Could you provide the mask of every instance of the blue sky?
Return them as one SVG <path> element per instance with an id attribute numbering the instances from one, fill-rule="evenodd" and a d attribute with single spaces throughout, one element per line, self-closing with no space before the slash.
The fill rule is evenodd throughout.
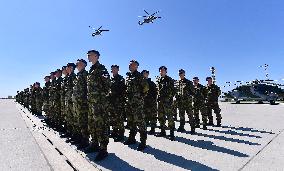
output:
<path id="1" fill-rule="evenodd" d="M 283 62 L 284 50 L 284 0 L 181 0 L 175 1 L 171 0 L 145 0 L 141 1 L 127 0 L 106 0 L 102 1 L 88 0 L 83 1 L 67 0 L 24 0 L 0 0 L 0 56 L 1 60 L 0 97 L 4 97 L 8 95 L 15 95 L 16 90 L 21 90 L 37 80 L 43 83 L 44 76 L 69 62 L 74 62 L 79 58 L 86 58 L 86 52 L 91 49 L 98 49 L 101 53 L 101 61 L 109 69 L 112 64 L 118 64 L 121 68 L 121 74 L 125 75 L 128 69 L 128 64 L 131 59 L 137 59 L 140 63 L 140 70 L 148 69 L 152 78 L 158 75 L 158 67 L 166 64 L 170 76 L 177 78 L 179 68 L 187 70 L 187 77 L 199 76 L 203 84 L 206 76 L 210 75 L 210 67 L 215 66 L 217 70 L 217 83 L 223 86 L 225 81 L 244 80 L 251 80 L 257 78 L 264 78 L 264 71 L 257 67 L 265 63 L 270 65 L 269 71 L 272 79 L 279 79 L 284 78 Z M 143 9 L 153 12 L 160 10 L 161 19 L 153 24 L 138 26 L 139 15 L 144 15 Z M 95 27 L 103 26 L 111 31 L 106 33 L 101 37 L 92 38 L 92 30 L 88 29 L 89 24 Z"/>

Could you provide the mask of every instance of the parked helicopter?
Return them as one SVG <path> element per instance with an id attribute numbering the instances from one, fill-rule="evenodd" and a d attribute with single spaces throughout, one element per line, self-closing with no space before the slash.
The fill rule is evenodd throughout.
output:
<path id="1" fill-rule="evenodd" d="M 108 30 L 101 29 L 102 27 L 101 25 L 98 29 L 94 29 L 93 27 L 89 26 L 89 28 L 91 28 L 94 30 L 92 34 L 93 38 L 95 36 L 101 35 L 101 33 L 105 31 L 110 31 Z"/>
<path id="2" fill-rule="evenodd" d="M 155 20 L 159 18 L 162 18 L 160 17 L 155 15 L 160 12 L 158 11 L 156 12 L 151 15 L 145 10 L 143 11 L 148 15 L 143 16 L 139 16 L 139 17 L 143 17 L 144 18 L 142 22 L 140 20 L 138 23 L 139 25 L 143 25 L 145 23 L 153 23 L 154 21 Z"/>
<path id="3" fill-rule="evenodd" d="M 245 82 L 247 83 L 243 84 L 243 81 L 236 81 L 235 85 L 239 84 L 240 85 L 227 93 L 224 93 L 224 97 L 225 101 L 233 100 L 238 104 L 242 102 L 240 101 L 258 101 L 259 104 L 261 104 L 265 101 L 269 101 L 271 105 L 275 105 L 277 100 L 282 100 L 284 97 L 284 90 L 280 88 L 280 87 L 284 86 L 284 85 L 279 84 L 272 82 L 275 80 L 257 80 L 257 79 L 250 82 Z M 231 82 L 226 82 L 229 83 Z"/>
<path id="4" fill-rule="evenodd" d="M 233 100 L 238 104 L 242 101 L 258 101 L 259 104 L 261 104 L 265 101 L 269 101 L 271 105 L 275 105 L 277 100 L 283 100 L 284 98 L 284 89 L 280 88 L 284 86 L 284 85 L 275 82 L 278 82 L 278 80 L 273 80 L 269 79 L 268 69 L 269 65 L 268 64 L 264 64 L 264 65 L 258 67 L 265 69 L 264 70 L 266 79 L 264 80 L 258 80 L 258 79 L 251 81 L 243 82 L 245 81 L 236 81 L 233 85 L 237 87 L 230 91 L 226 93 L 224 93 L 224 97 L 225 101 Z M 225 82 L 229 85 L 228 86 L 232 85 L 232 82 Z"/>

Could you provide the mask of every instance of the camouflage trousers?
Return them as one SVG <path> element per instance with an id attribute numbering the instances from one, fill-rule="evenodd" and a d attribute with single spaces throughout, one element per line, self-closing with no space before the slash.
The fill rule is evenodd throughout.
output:
<path id="1" fill-rule="evenodd" d="M 220 111 L 221 113 L 221 110 L 218 104 L 218 101 L 214 101 L 216 102 L 207 102 L 206 106 L 207 108 L 207 114 L 209 121 L 209 122 L 213 122 L 213 118 L 212 109 L 216 115 L 216 119 L 217 121 L 221 121 L 222 117 Z"/>
<path id="2" fill-rule="evenodd" d="M 49 105 L 48 101 L 44 100 L 46 101 L 43 101 L 43 111 L 46 112 L 49 110 Z"/>
<path id="3" fill-rule="evenodd" d="M 41 114 L 42 112 L 42 107 L 43 105 L 41 100 L 36 100 L 36 104 L 35 111 L 37 114 Z"/>
<path id="4" fill-rule="evenodd" d="M 170 101 L 161 101 L 159 102 L 158 103 L 158 118 L 160 125 L 161 129 L 165 129 L 166 127 L 166 120 L 168 120 L 168 126 L 170 130 L 174 130 L 175 128 L 175 124 L 173 116 L 173 103 Z"/>
<path id="5" fill-rule="evenodd" d="M 53 102 L 52 109 L 53 107 L 52 112 L 52 121 L 57 125 L 62 125 L 62 122 L 63 118 L 62 120 L 61 107 L 61 102 L 60 100 L 56 100 Z"/>
<path id="6" fill-rule="evenodd" d="M 190 122 L 191 127 L 195 126 L 195 123 L 193 111 L 192 100 L 184 100 L 179 102 L 178 101 L 177 106 L 179 110 L 180 123 L 180 127 L 184 127 L 185 123 L 185 113 L 186 113 L 189 119 L 189 124 Z"/>
<path id="7" fill-rule="evenodd" d="M 67 99 L 66 102 L 66 113 L 65 117 L 67 132 L 71 134 L 74 134 L 75 132 L 74 116 L 74 111 L 72 99 Z"/>
<path id="8" fill-rule="evenodd" d="M 30 105 L 31 105 L 31 112 L 34 113 L 36 112 L 36 101 L 33 100 Z"/>
<path id="9" fill-rule="evenodd" d="M 199 113 L 201 113 L 203 125 L 204 123 L 206 126 L 207 122 L 207 109 L 205 105 L 205 103 L 201 102 L 195 102 L 193 106 L 193 111 L 195 123 L 195 125 L 199 125 L 200 124 L 200 120 Z"/>
<path id="10" fill-rule="evenodd" d="M 145 115 L 143 111 L 144 106 L 144 102 L 142 98 L 130 98 L 132 99 L 128 99 L 127 104 L 126 111 L 127 109 L 127 119 L 129 126 L 130 131 L 129 138 L 130 139 L 135 139 L 135 137 L 137 133 L 137 130 L 140 134 L 140 139 L 141 143 L 145 143 L 146 145 L 147 133 L 147 129 L 145 119 Z"/>
<path id="11" fill-rule="evenodd" d="M 62 118 L 63 124 L 67 121 L 65 121 L 66 115 L 66 110 L 65 101 L 63 100 L 61 100 L 61 104 L 63 104 L 61 106 L 61 110 L 60 108 Z"/>
<path id="12" fill-rule="evenodd" d="M 125 110 L 124 103 L 121 103 L 119 99 L 115 102 L 111 102 L 110 105 L 109 110 L 110 122 L 110 126 L 114 127 L 113 128 L 113 132 L 115 133 L 119 133 L 124 134 L 125 130 L 124 123 L 124 116 Z"/>
<path id="13" fill-rule="evenodd" d="M 152 128 L 155 128 L 157 123 L 157 104 L 155 100 L 155 99 L 147 101 L 145 100 L 144 106 L 144 110 L 146 123 L 147 127 L 148 125 Z"/>
<path id="14" fill-rule="evenodd" d="M 87 139 L 89 138 L 88 127 L 88 110 L 89 110 L 87 102 L 74 102 L 73 107 L 74 105 L 74 119 L 75 133 L 79 134 L 80 135 L 84 138 Z"/>
<path id="15" fill-rule="evenodd" d="M 89 107 L 88 124 L 89 132 L 92 137 L 92 143 L 95 144 L 99 144 L 101 150 L 107 150 L 107 146 L 109 142 L 109 124 L 107 108 L 107 104 L 102 102 L 106 102 L 106 100 L 103 100 L 99 102 L 101 103 L 95 102 L 97 103 L 89 103 Z"/>

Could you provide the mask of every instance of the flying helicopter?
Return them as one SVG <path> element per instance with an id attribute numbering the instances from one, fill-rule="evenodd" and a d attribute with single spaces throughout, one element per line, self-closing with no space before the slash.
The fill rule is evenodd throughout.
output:
<path id="1" fill-rule="evenodd" d="M 98 29 L 94 29 L 94 28 L 90 26 L 88 27 L 94 30 L 92 34 L 93 37 L 96 36 L 102 35 L 102 32 L 106 31 L 110 31 L 109 30 L 101 29 L 102 27 L 101 25 Z"/>
<path id="2" fill-rule="evenodd" d="M 139 25 L 143 25 L 145 23 L 153 23 L 154 21 L 155 20 L 159 18 L 162 18 L 160 17 L 155 15 L 160 12 L 158 11 L 156 12 L 151 15 L 145 10 L 143 11 L 148 15 L 143 16 L 139 16 L 139 17 L 143 17 L 144 18 L 142 22 L 140 20 L 138 23 Z"/>

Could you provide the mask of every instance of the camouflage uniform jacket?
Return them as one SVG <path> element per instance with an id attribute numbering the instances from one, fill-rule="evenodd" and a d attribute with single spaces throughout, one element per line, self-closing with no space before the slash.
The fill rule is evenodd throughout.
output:
<path id="1" fill-rule="evenodd" d="M 118 75 L 111 77 L 110 98 L 110 102 L 113 103 L 120 103 L 118 102 L 123 103 L 125 101 L 126 89 L 125 80 L 122 76 L 118 74 Z"/>
<path id="2" fill-rule="evenodd" d="M 176 97 L 175 95 L 177 102 L 192 100 L 192 97 L 194 93 L 194 87 L 192 81 L 189 80 L 185 78 L 183 79 L 177 80 L 176 83 Z"/>
<path id="3" fill-rule="evenodd" d="M 127 90 L 126 88 L 127 101 L 129 102 L 133 100 L 134 99 L 139 99 L 143 100 L 145 96 L 146 96 L 149 89 L 149 86 L 146 80 L 147 79 L 144 79 L 141 73 L 137 71 L 135 71 L 132 73 L 128 72 L 127 75 L 126 80 L 126 84 Z"/>
<path id="4" fill-rule="evenodd" d="M 158 77 L 157 81 L 158 95 L 158 102 L 172 102 L 175 94 L 174 80 L 170 77 L 166 75 L 165 77 Z"/>
<path id="5" fill-rule="evenodd" d="M 74 81 L 73 98 L 73 102 L 80 103 L 87 103 L 87 79 L 88 73 L 85 69 L 77 73 L 76 79 Z"/>
<path id="6" fill-rule="evenodd" d="M 221 91 L 219 87 L 217 85 L 213 84 L 211 86 L 207 85 L 206 87 L 206 91 L 207 95 L 206 93 L 207 101 L 210 102 L 214 102 L 218 101 L 218 97 L 221 95 Z"/>
<path id="7" fill-rule="evenodd" d="M 92 65 L 89 72 L 87 81 L 88 95 L 88 102 L 91 103 L 100 103 L 102 104 L 107 103 L 107 97 L 109 93 L 110 89 L 110 77 L 108 72 L 104 65 L 100 64 L 101 63 L 97 62 L 96 63 Z"/>

